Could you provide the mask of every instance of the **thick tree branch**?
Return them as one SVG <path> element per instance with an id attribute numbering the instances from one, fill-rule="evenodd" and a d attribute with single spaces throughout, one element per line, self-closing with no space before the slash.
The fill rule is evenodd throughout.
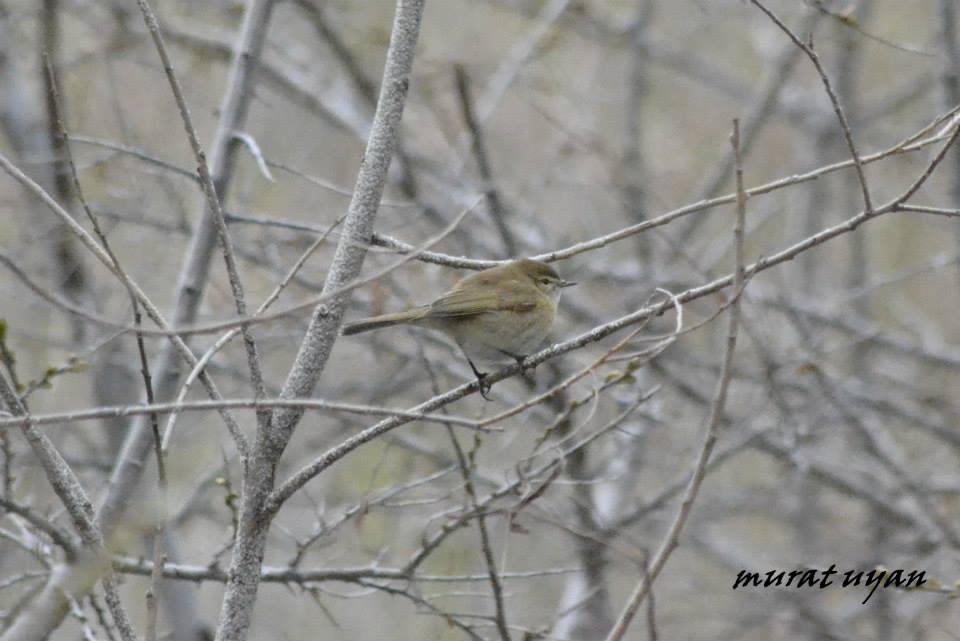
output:
<path id="1" fill-rule="evenodd" d="M 414 55 L 425 0 L 398 0 L 376 113 L 341 237 L 324 285 L 324 293 L 335 292 L 348 285 L 358 277 L 363 264 L 393 154 L 399 134 L 401 118 L 408 91 Z M 280 457 L 302 415 L 302 409 L 280 409 L 275 411 L 268 423 L 259 425 L 254 450 L 244 470 L 244 491 L 239 525 L 217 633 L 217 641 L 241 641 L 246 638 L 252 609 L 258 589 L 261 566 L 272 513 L 263 508 L 273 488 L 274 473 Z M 311 393 L 324 368 L 338 334 L 340 324 L 349 296 L 349 292 L 338 295 L 315 310 L 296 359 L 281 392 L 282 399 L 305 398 Z"/>

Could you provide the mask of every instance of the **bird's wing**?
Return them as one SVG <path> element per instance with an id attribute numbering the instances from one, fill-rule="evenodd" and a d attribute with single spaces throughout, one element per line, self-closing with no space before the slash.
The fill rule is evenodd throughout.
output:
<path id="1" fill-rule="evenodd" d="M 501 283 L 496 291 L 486 288 L 467 286 L 462 282 L 455 288 L 443 295 L 430 305 L 426 317 L 439 318 L 463 317 L 498 311 L 524 312 L 533 310 L 536 306 L 536 301 L 531 299 L 529 288 L 523 287 L 520 283 L 512 282 Z"/>

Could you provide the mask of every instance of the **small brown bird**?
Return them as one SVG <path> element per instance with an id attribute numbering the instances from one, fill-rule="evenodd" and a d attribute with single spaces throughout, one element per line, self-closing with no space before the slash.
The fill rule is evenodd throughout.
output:
<path id="1" fill-rule="evenodd" d="M 491 362 L 503 361 L 505 356 L 520 362 L 543 341 L 554 321 L 562 289 L 576 284 L 562 279 L 553 268 L 545 263 L 529 259 L 520 259 L 475 273 L 462 279 L 432 303 L 403 311 L 346 323 L 342 330 L 343 335 L 351 335 L 371 330 L 402 324 L 412 324 L 442 331 L 459 345 L 478 380 L 482 396 L 488 399 L 489 384 L 485 380 L 487 375 L 476 368 L 473 358 Z"/>

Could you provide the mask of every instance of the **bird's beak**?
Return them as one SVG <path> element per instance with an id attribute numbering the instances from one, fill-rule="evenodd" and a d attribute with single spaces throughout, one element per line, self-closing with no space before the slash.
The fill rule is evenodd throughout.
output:
<path id="1" fill-rule="evenodd" d="M 573 286 L 577 285 L 577 282 L 573 281 L 561 280 L 559 284 L 559 288 L 564 288 Z"/>

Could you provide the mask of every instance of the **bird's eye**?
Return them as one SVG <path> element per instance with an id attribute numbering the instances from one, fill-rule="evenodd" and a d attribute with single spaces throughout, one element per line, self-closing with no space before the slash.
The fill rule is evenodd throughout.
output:
<path id="1" fill-rule="evenodd" d="M 549 278 L 541 278 L 539 282 L 544 285 L 549 285 L 551 281 L 550 280 Z"/>

